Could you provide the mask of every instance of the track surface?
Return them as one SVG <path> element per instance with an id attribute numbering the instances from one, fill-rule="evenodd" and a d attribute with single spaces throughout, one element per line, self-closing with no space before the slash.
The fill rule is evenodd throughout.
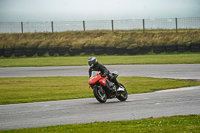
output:
<path id="1" fill-rule="evenodd" d="M 183 88 L 172 90 L 158 91 L 153 93 L 149 93 L 130 95 L 126 102 L 120 102 L 116 99 L 108 100 L 107 103 L 103 104 L 98 103 L 94 98 L 87 99 L 69 100 L 57 101 L 43 102 L 20 104 L 0 105 L 0 130 L 9 129 L 13 129 L 35 127 L 55 125 L 63 124 L 86 123 L 98 121 L 132 120 L 137 119 L 152 117 L 156 117 L 178 115 L 196 114 L 200 114 L 200 86 L 195 87 Z M 113 66 L 111 65 L 106 67 L 111 71 L 118 70 L 121 76 L 141 76 L 145 77 L 168 78 L 191 79 L 200 79 L 200 65 L 199 64 L 195 65 L 141 65 Z M 22 77 L 47 76 L 87 76 L 88 66 L 83 66 L 75 67 L 49 67 L 15 68 L 0 68 L 0 77 Z"/>
<path id="2" fill-rule="evenodd" d="M 83 123 L 88 123 L 98 121 L 105 121 L 128 120 L 139 119 L 143 118 L 156 117 L 168 116 L 177 115 L 200 114 L 200 87 L 192 87 L 186 88 L 172 90 L 160 91 L 152 93 L 137 94 L 133 95 L 129 95 L 128 100 L 124 102 L 120 102 L 116 99 L 108 100 L 108 102 L 104 104 L 100 104 L 94 98 L 86 99 L 71 100 L 57 101 L 43 102 L 22 104 L 2 105 L 0 107 L 0 129 L 5 129 L 24 128 L 45 126 L 54 125 L 66 124 Z"/>
<path id="3" fill-rule="evenodd" d="M 106 66 L 111 72 L 116 70 L 118 71 L 120 76 L 138 76 L 147 77 L 166 78 L 187 79 L 200 79 L 200 64 L 174 64 L 172 65 L 108 65 Z M 41 76 L 39 77 L 48 76 L 88 76 L 88 71 L 89 67 L 87 66 L 63 66 L 59 67 L 22 67 L 0 68 L 0 77 L 34 77 Z"/>

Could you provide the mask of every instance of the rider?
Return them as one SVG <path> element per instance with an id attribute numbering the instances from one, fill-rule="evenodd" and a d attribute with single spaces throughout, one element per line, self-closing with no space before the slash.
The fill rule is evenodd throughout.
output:
<path id="1" fill-rule="evenodd" d="M 90 67 L 89 70 L 89 77 L 91 77 L 92 70 L 93 71 L 101 71 L 102 75 L 102 77 L 104 77 L 108 76 L 111 80 L 113 83 L 114 81 L 114 83 L 117 87 L 117 91 L 124 91 L 124 90 L 120 85 L 116 79 L 117 78 L 113 77 L 111 78 L 109 74 L 110 74 L 109 70 L 103 65 L 99 63 L 98 62 L 96 58 L 97 57 L 91 57 L 88 59 L 88 63 Z"/>

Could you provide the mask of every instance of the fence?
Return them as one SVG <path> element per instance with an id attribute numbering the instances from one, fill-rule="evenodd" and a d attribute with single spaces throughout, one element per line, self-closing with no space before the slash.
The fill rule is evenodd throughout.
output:
<path id="1" fill-rule="evenodd" d="M 174 29 L 177 33 L 178 29 L 200 29 L 200 18 L 171 18 L 167 19 L 141 19 L 121 20 L 109 20 L 89 21 L 56 21 L 48 22 L 50 21 L 42 22 L 0 22 L 0 33 L 26 33 L 47 32 L 57 32 L 76 31 L 82 31 L 103 30 L 112 30 L 110 31 L 119 30 L 143 30 L 144 33 L 147 30 L 170 30 Z"/>

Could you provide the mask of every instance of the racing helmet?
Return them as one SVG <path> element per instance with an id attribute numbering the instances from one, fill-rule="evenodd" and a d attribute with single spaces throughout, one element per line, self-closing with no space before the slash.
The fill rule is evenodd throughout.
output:
<path id="1" fill-rule="evenodd" d="M 97 61 L 96 57 L 90 57 L 88 60 L 88 64 L 91 68 L 92 67 L 97 63 Z"/>

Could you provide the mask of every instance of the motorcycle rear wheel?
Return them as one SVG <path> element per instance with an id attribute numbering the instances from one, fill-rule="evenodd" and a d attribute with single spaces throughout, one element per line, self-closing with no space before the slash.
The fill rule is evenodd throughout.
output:
<path id="1" fill-rule="evenodd" d="M 124 89 L 126 91 L 123 92 L 118 96 L 117 97 L 118 100 L 122 101 L 126 101 L 128 97 L 128 94 L 126 88 L 121 84 L 120 84 Z"/>
<path id="2" fill-rule="evenodd" d="M 93 88 L 93 92 L 96 99 L 101 103 L 105 103 L 107 100 L 107 96 L 105 90 L 101 87 L 103 86 L 94 86 Z"/>

